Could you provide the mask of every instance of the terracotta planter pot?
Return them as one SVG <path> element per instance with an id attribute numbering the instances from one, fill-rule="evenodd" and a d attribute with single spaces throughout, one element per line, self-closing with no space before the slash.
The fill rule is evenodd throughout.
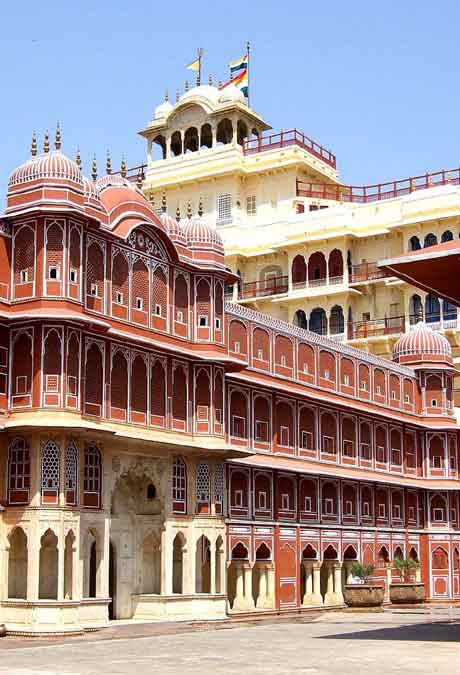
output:
<path id="1" fill-rule="evenodd" d="M 424 583 L 418 582 L 398 582 L 390 584 L 390 599 L 393 604 L 411 604 L 424 602 L 426 597 Z"/>
<path id="2" fill-rule="evenodd" d="M 345 586 L 343 596 L 348 607 L 376 607 L 382 605 L 384 598 L 384 589 L 381 585 L 373 584 L 353 584 Z"/>

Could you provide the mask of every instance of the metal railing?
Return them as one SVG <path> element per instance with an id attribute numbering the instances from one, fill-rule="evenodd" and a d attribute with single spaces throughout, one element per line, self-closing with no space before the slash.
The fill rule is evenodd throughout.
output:
<path id="1" fill-rule="evenodd" d="M 367 262 L 365 263 L 357 264 L 352 266 L 350 277 L 350 283 L 356 283 L 373 280 L 389 277 L 387 273 L 378 267 L 376 262 Z"/>
<path id="2" fill-rule="evenodd" d="M 261 135 L 257 138 L 251 139 L 246 139 L 243 144 L 243 151 L 245 155 L 295 145 L 300 147 L 329 165 L 336 169 L 336 159 L 335 155 L 297 129 L 279 132 L 272 134 Z"/>
<path id="3" fill-rule="evenodd" d="M 433 173 L 428 173 L 403 179 L 365 186 L 357 186 L 327 183 L 314 183 L 297 180 L 297 196 L 345 202 L 366 203 L 389 199 L 410 194 L 415 191 L 449 184 L 460 185 L 460 167 L 449 170 L 443 170 Z"/>
<path id="4" fill-rule="evenodd" d="M 279 276 L 264 280 L 243 283 L 241 289 L 238 294 L 239 299 L 245 299 L 253 297 L 262 297 L 284 293 L 288 291 L 288 276 Z"/>
<path id="5" fill-rule="evenodd" d="M 388 317 L 380 319 L 366 320 L 348 323 L 348 339 L 360 339 L 375 336 L 382 336 L 394 334 L 404 333 L 405 329 L 405 317 L 403 314 L 402 316 Z"/>

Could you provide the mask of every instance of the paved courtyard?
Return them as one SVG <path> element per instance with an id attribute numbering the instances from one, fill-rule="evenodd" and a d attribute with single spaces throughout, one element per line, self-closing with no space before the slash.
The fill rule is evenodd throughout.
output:
<path id="1" fill-rule="evenodd" d="M 219 673 L 244 675 L 249 674 L 309 673 L 313 675 L 370 673 L 376 675 L 391 673 L 455 673 L 460 667 L 460 609 L 412 609 L 370 614 L 338 612 L 281 621 L 266 620 L 259 623 L 223 624 L 209 628 L 180 626 L 172 627 L 145 624 L 115 625 L 107 631 L 59 642 L 22 640 L 6 638 L 0 641 L 0 672 L 11 675 L 122 674 L 196 674 L 204 675 Z"/>

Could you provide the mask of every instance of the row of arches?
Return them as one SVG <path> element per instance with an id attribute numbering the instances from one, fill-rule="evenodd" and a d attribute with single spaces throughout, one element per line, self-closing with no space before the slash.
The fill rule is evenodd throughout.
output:
<path id="1" fill-rule="evenodd" d="M 327 259 L 324 253 L 318 251 L 309 255 L 308 259 L 301 254 L 296 255 L 292 262 L 291 269 L 293 288 L 299 288 L 308 285 L 312 286 L 327 282 L 328 278 L 330 282 L 339 283 L 339 279 L 343 279 L 343 257 L 342 252 L 338 249 L 334 249 L 330 253 Z"/>
<path id="2" fill-rule="evenodd" d="M 423 239 L 423 246 L 422 241 L 417 235 L 413 235 L 409 240 L 409 250 L 411 251 L 420 250 L 421 248 L 425 248 L 433 246 L 438 244 L 438 237 L 434 233 L 430 232 L 431 233 L 427 233 Z M 453 232 L 450 230 L 445 230 L 441 235 L 440 239 L 440 243 L 444 243 L 453 240 L 454 238 Z"/>
<path id="3" fill-rule="evenodd" d="M 339 305 L 334 305 L 331 309 L 328 317 L 325 310 L 320 307 L 316 307 L 311 311 L 308 319 L 305 311 L 301 309 L 295 311 L 293 323 L 297 326 L 320 335 L 327 335 L 336 336 L 345 334 L 345 322 L 343 308 Z"/>
<path id="4" fill-rule="evenodd" d="M 430 293 L 425 296 L 424 302 L 419 294 L 414 294 L 410 297 L 409 304 L 409 312 L 411 325 L 422 319 L 429 324 L 443 324 L 446 322 L 457 322 L 457 307 L 446 300 L 441 300 L 435 295 Z"/>

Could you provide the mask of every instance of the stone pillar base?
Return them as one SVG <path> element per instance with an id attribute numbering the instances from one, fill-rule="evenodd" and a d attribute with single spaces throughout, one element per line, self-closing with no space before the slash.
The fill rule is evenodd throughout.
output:
<path id="1" fill-rule="evenodd" d="M 323 605 L 323 599 L 321 595 L 319 594 L 313 593 L 309 593 L 311 594 L 305 594 L 303 598 L 302 604 L 303 606 L 314 605 Z"/>
<path id="2" fill-rule="evenodd" d="M 324 605 L 332 605 L 330 606 L 342 604 L 343 600 L 341 601 L 337 598 L 337 594 L 334 592 L 330 592 L 332 593 L 326 593 L 324 601 Z"/>

